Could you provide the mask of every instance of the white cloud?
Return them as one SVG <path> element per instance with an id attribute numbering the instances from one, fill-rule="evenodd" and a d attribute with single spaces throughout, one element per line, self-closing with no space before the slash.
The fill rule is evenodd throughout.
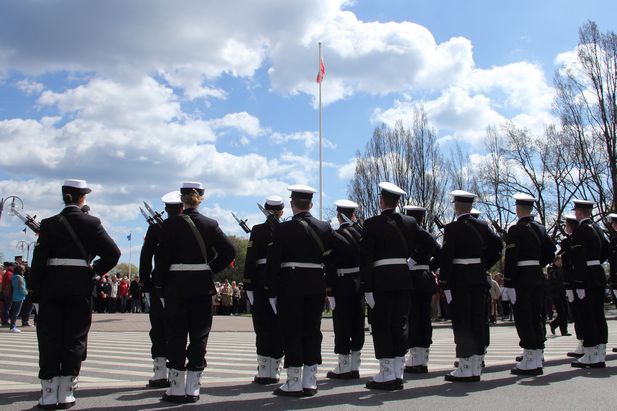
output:
<path id="1" fill-rule="evenodd" d="M 356 159 L 354 158 L 347 163 L 343 165 L 338 168 L 338 172 L 337 174 L 339 179 L 347 180 L 351 179 L 354 175 L 355 173 L 356 163 Z"/>
<path id="2" fill-rule="evenodd" d="M 20 80 L 15 83 L 16 88 L 28 95 L 32 95 L 39 94 L 44 90 L 44 85 L 40 83 L 35 81 L 25 80 Z"/>
<path id="3" fill-rule="evenodd" d="M 291 141 L 300 141 L 308 151 L 318 146 L 319 142 L 319 132 L 303 131 L 304 132 L 286 133 L 275 132 L 271 134 L 270 139 L 273 143 L 278 144 L 283 144 L 287 143 Z M 336 148 L 336 145 L 326 138 L 322 138 L 323 147 L 328 148 Z"/>

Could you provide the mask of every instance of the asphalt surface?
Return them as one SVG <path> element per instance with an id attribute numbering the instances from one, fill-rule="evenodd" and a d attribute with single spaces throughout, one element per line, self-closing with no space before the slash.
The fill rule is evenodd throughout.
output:
<path id="1" fill-rule="evenodd" d="M 236 410 L 249 409 L 327 409 L 348 410 L 368 407 L 380 409 L 526 410 L 533 409 L 617 409 L 617 354 L 610 353 L 610 348 L 617 345 L 617 323 L 611 310 L 609 324 L 609 352 L 606 369 L 583 370 L 572 368 L 565 353 L 577 346 L 574 336 L 547 335 L 544 375 L 537 377 L 518 377 L 510 374 L 514 356 L 520 354 L 515 328 L 508 323 L 501 323 L 491 329 L 491 342 L 481 383 L 451 383 L 443 381 L 443 375 L 450 371 L 454 356 L 452 332 L 448 323 L 436 323 L 428 375 L 406 377 L 405 390 L 394 392 L 378 392 L 365 389 L 363 384 L 379 370 L 373 355 L 372 339 L 367 332 L 360 381 L 336 381 L 325 379 L 325 373 L 336 365 L 336 358 L 332 351 L 331 319 L 325 319 L 322 323 L 324 338 L 322 349 L 324 361 L 318 372 L 318 393 L 315 397 L 298 399 L 274 397 L 271 393 L 277 385 L 263 387 L 250 383 L 255 369 L 254 336 L 250 317 L 215 317 L 207 355 L 209 365 L 202 381 L 201 399 L 198 403 L 181 406 L 196 409 Z M 159 401 L 163 391 L 147 389 L 143 387 L 151 373 L 147 314 L 96 314 L 89 342 L 89 355 L 82 371 L 75 409 L 113 410 L 164 409 L 181 407 Z M 0 410 L 32 409 L 40 394 L 36 377 L 37 365 L 36 338 L 31 329 L 19 334 L 9 334 L 5 328 L 0 331 L 0 388 Z"/>

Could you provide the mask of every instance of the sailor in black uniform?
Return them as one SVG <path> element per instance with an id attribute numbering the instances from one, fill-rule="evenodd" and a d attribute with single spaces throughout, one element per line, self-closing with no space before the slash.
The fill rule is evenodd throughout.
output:
<path id="1" fill-rule="evenodd" d="M 609 279 L 611 291 L 616 299 L 617 297 L 617 213 L 612 213 L 607 216 L 610 225 L 612 229 L 610 240 L 609 270 Z M 613 348 L 611 352 L 617 352 L 617 348 Z"/>
<path id="2" fill-rule="evenodd" d="M 408 265 L 410 269 L 412 286 L 408 329 L 409 335 L 408 339 L 409 355 L 405 365 L 405 372 L 415 374 L 428 372 L 429 349 L 432 342 L 431 307 L 432 296 L 437 292 L 437 284 L 433 274 L 439 267 L 439 256 L 441 248 L 431 235 L 433 239 L 430 249 L 424 249 L 420 247 L 415 248 Z M 407 205 L 403 207 L 405 214 L 414 218 L 423 227 L 427 208 L 411 205 Z"/>
<path id="3" fill-rule="evenodd" d="M 392 183 L 380 182 L 380 204 L 381 214 L 367 219 L 364 224 L 364 235 L 362 241 L 362 253 L 361 280 L 367 304 L 373 309 L 372 318 L 372 331 L 375 354 L 380 364 L 380 372 L 365 384 L 368 389 L 396 390 L 403 388 L 403 375 L 405 363 L 405 357 L 408 347 L 408 321 L 411 293 L 411 276 L 408 265 L 408 259 L 414 257 L 414 249 L 430 250 L 435 241 L 427 232 L 420 227 L 414 218 L 397 213 L 395 210 L 404 191 Z"/>
<path id="4" fill-rule="evenodd" d="M 327 274 L 327 294 L 333 314 L 333 321 L 335 337 L 334 351 L 338 356 L 338 364 L 335 369 L 327 373 L 327 378 L 340 379 L 358 379 L 359 375 L 360 358 L 365 339 L 364 328 L 364 302 L 363 295 L 360 289 L 360 266 L 361 254 L 360 245 L 362 237 L 361 226 L 355 222 L 356 218 L 355 211 L 358 206 L 355 202 L 348 200 L 338 200 L 334 203 L 337 208 L 337 218 L 340 225 L 336 231 L 348 241 L 349 246 L 334 253 L 336 264 Z"/>
<path id="5" fill-rule="evenodd" d="M 151 341 L 151 354 L 153 361 L 153 366 L 154 376 L 148 381 L 148 386 L 154 388 L 162 388 L 169 387 L 169 382 L 167 378 L 167 363 L 165 329 L 164 311 L 160 300 L 163 296 L 158 294 L 159 289 L 152 287 L 152 261 L 157 247 L 159 243 L 162 226 L 156 223 L 149 225 L 148 229 L 146 233 L 140 255 L 139 278 L 143 281 L 144 289 L 150 302 L 149 318 L 151 326 L 149 334 Z M 181 195 L 179 191 L 173 191 L 164 195 L 161 199 L 165 206 L 168 217 L 177 216 L 182 212 L 182 206 Z"/>
<path id="6" fill-rule="evenodd" d="M 591 218 L 594 202 L 586 200 L 574 200 L 574 212 L 579 224 L 571 236 L 571 248 L 574 273 L 574 284 L 576 296 L 580 303 L 583 332 L 583 356 L 571 363 L 572 367 L 581 368 L 605 368 L 606 347 L 608 336 L 608 330 L 604 310 L 604 303 L 606 283 L 606 277 L 602 264 L 608 259 L 610 244 L 603 231 Z"/>
<path id="7" fill-rule="evenodd" d="M 470 213 L 475 195 L 462 190 L 456 190 L 451 193 L 453 197 L 454 209 L 457 219 L 445 226 L 440 265 L 440 280 L 447 302 L 451 306 L 452 322 L 458 362 L 457 369 L 445 376 L 446 381 L 479 381 L 488 339 L 486 293 L 489 291 L 485 273 L 500 259 L 503 245 L 502 241 L 488 226 L 486 222 L 472 217 Z"/>
<path id="8" fill-rule="evenodd" d="M 102 226 L 99 219 L 83 212 L 80 207 L 85 204 L 86 195 L 92 191 L 84 180 L 71 179 L 65 181 L 62 187 L 62 194 L 65 207 L 58 215 L 42 220 L 40 233 L 34 250 L 31 272 L 31 282 L 32 300 L 37 312 L 37 334 L 39 346 L 39 376 L 42 387 L 42 395 L 37 406 L 45 409 L 68 408 L 75 404 L 74 389 L 76 388 L 82 362 L 85 358 L 87 338 L 92 318 L 92 296 L 95 278 L 107 272 L 117 264 L 121 252 Z M 95 256 L 101 257 L 92 262 Z"/>
<path id="9" fill-rule="evenodd" d="M 321 352 L 322 335 L 320 329 L 321 319 L 325 298 L 325 266 L 328 270 L 333 262 L 331 256 L 332 249 L 344 246 L 347 242 L 332 230 L 329 223 L 314 218 L 309 211 L 312 207 L 312 195 L 317 190 L 305 185 L 293 185 L 287 188 L 291 193 L 292 219 L 276 225 L 267 253 L 267 285 L 271 306 L 278 317 L 283 340 L 283 346 L 285 355 L 284 366 L 287 370 L 287 382 L 273 392 L 276 395 L 299 396 L 314 396 L 317 391 L 317 366 L 322 363 Z"/>
<path id="10" fill-rule="evenodd" d="M 534 220 L 532 216 L 533 206 L 537 199 L 527 194 L 520 193 L 514 195 L 518 222 L 508 229 L 505 258 L 504 286 L 514 307 L 515 324 L 520 340 L 519 344 L 523 349 L 523 357 L 510 372 L 516 375 L 541 375 L 543 371 L 543 354 L 545 338 L 545 328 L 543 315 L 545 300 L 545 277 L 542 269 L 554 259 L 556 247 L 546 232 L 545 227 Z"/>
<path id="11" fill-rule="evenodd" d="M 236 256 L 234 246 L 222 231 L 216 221 L 199 213 L 198 209 L 204 197 L 204 188 L 200 182 L 185 182 L 180 190 L 184 210 L 181 215 L 170 217 L 163 224 L 159 245 L 155 254 L 155 267 L 152 274 L 153 284 L 164 308 L 166 328 L 169 388 L 163 396 L 162 400 L 179 403 L 195 402 L 199 399 L 201 374 L 206 366 L 205 354 L 207 342 L 212 323 L 212 297 L 216 292 L 212 275 L 226 268 Z M 187 334 L 189 338 L 189 343 L 187 348 Z"/>
<path id="12" fill-rule="evenodd" d="M 272 238 L 273 231 L 283 214 L 284 205 L 281 196 L 271 196 L 266 199 L 264 207 L 270 214 L 264 223 L 253 225 L 251 232 L 246 254 L 244 276 L 243 281 L 248 299 L 252 307 L 252 318 L 256 339 L 256 344 L 258 368 L 258 373 L 254 378 L 254 382 L 260 384 L 271 384 L 279 382 L 280 376 L 280 368 L 283 355 L 282 339 L 279 328 L 277 318 L 269 302 L 269 297 L 266 290 L 266 274 L 267 248 Z"/>

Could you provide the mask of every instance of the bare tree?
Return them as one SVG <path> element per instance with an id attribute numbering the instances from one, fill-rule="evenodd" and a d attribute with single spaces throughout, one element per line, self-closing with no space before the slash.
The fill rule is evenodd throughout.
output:
<path id="1" fill-rule="evenodd" d="M 617 107 L 616 103 L 617 91 L 617 35 L 613 32 L 600 33 L 595 22 L 589 21 L 579 29 L 579 39 L 576 64 L 555 73 L 555 84 L 557 93 L 556 110 L 560 114 L 563 127 L 573 141 L 576 155 L 580 163 L 580 181 L 586 182 L 580 187 L 581 193 L 595 200 L 598 205 L 598 210 L 603 216 L 607 211 L 617 209 L 617 122 Z"/>
<path id="2" fill-rule="evenodd" d="M 433 226 L 432 216 L 442 216 L 444 208 L 444 200 L 448 183 L 447 163 L 439 151 L 435 131 L 430 128 L 424 109 L 415 110 L 411 129 L 406 129 L 401 121 L 397 122 L 393 128 L 389 128 L 384 125 L 375 129 L 372 138 L 367 144 L 365 153 L 357 153 L 355 174 L 348 187 L 350 198 L 357 202 L 364 217 L 379 214 L 378 183 L 382 181 L 389 181 L 401 187 L 407 194 L 401 201 L 405 204 L 410 202 L 427 208 L 427 225 L 430 230 Z"/>

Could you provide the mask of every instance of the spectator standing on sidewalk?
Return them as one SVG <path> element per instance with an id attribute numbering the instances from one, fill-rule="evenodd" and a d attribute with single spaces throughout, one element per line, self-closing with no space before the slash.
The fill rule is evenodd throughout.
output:
<path id="1" fill-rule="evenodd" d="M 142 292 L 141 285 L 139 281 L 139 276 L 135 275 L 130 285 L 131 307 L 131 312 L 133 313 L 142 312 L 141 308 Z"/>
<path id="2" fill-rule="evenodd" d="M 10 310 L 10 330 L 14 333 L 18 333 L 22 332 L 16 327 L 16 320 L 20 312 L 23 303 L 28 293 L 25 280 L 23 276 L 23 267 L 17 265 L 11 279 L 12 287 L 12 302 Z"/>
<path id="3" fill-rule="evenodd" d="M 2 276 L 2 287 L 0 297 L 3 301 L 2 313 L 1 316 L 2 326 L 9 326 L 9 311 L 12 304 L 12 288 L 11 277 L 12 277 L 15 264 L 12 262 L 4 262 L 4 272 Z"/>
<path id="4" fill-rule="evenodd" d="M 108 313 L 115 313 L 117 309 L 118 303 L 118 292 L 119 284 L 117 278 L 114 273 L 111 277 L 110 288 L 110 292 L 108 300 Z"/>
<path id="5" fill-rule="evenodd" d="M 127 277 L 123 276 L 118 286 L 118 290 L 119 308 L 120 312 L 123 313 L 127 312 L 127 305 L 129 293 L 129 283 Z"/>

